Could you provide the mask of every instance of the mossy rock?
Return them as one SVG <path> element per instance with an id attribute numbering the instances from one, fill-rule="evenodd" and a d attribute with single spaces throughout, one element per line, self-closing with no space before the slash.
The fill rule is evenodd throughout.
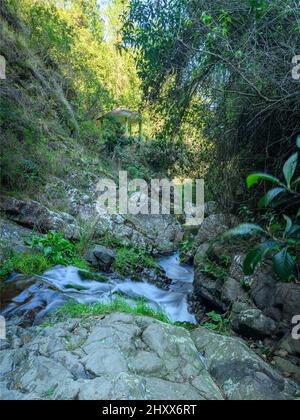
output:
<path id="1" fill-rule="evenodd" d="M 84 280 L 91 280 L 103 283 L 108 281 L 108 277 L 104 275 L 99 274 L 86 271 L 82 270 L 79 270 L 78 273 L 81 279 Z"/>
<path id="2" fill-rule="evenodd" d="M 77 291 L 85 291 L 89 289 L 82 286 L 73 284 L 69 284 L 64 287 L 67 289 L 73 289 Z"/>

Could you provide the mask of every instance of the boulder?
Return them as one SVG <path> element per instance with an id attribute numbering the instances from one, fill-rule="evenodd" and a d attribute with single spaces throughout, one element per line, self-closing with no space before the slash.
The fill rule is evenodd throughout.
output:
<path id="1" fill-rule="evenodd" d="M 224 281 L 221 279 L 216 279 L 198 270 L 195 271 L 194 286 L 194 290 L 193 294 L 194 296 L 194 300 L 210 308 L 219 310 L 217 311 L 225 312 L 227 309 L 227 305 L 222 300 L 222 292 Z"/>
<path id="2" fill-rule="evenodd" d="M 201 328 L 191 333 L 185 329 L 163 323 L 147 317 L 117 313 L 113 313 L 104 317 L 95 317 L 65 320 L 48 327 L 31 327 L 26 330 L 8 323 L 7 343 L 9 347 L 0 349 L 1 399 L 84 400 L 197 400 L 248 399 L 258 400 L 269 399 L 288 399 L 300 392 L 296 384 L 288 381 L 261 359 L 240 339 L 221 336 Z"/>
<path id="3" fill-rule="evenodd" d="M 205 217 L 208 217 L 214 214 L 218 213 L 218 204 L 216 202 L 212 201 L 208 202 L 206 202 L 204 208 Z"/>
<path id="4" fill-rule="evenodd" d="M 281 341 L 279 344 L 280 349 L 281 349 L 291 355 L 294 356 L 300 357 L 300 339 L 296 340 L 292 337 L 291 333 L 289 332 Z"/>
<path id="5" fill-rule="evenodd" d="M 290 324 L 292 319 L 295 316 L 300 315 L 300 285 L 291 283 L 277 283 L 274 299 L 274 304 L 275 308 L 279 308 L 282 314 L 282 319 L 288 321 Z"/>
<path id="6" fill-rule="evenodd" d="M 0 249 L 2 244 L 8 245 L 17 251 L 22 252 L 28 252 L 31 250 L 23 244 L 23 243 L 33 235 L 31 230 L 18 225 L 15 223 L 6 219 L 0 219 Z M 1 248 L 0 250 L 0 262 L 1 260 Z"/>
<path id="7" fill-rule="evenodd" d="M 100 245 L 96 245 L 89 249 L 85 257 L 88 263 L 93 267 L 100 271 L 108 272 L 112 270 L 111 269 L 116 260 L 116 256 L 115 252 L 108 248 Z"/>
<path id="8" fill-rule="evenodd" d="M 7 216 L 11 220 L 25 227 L 37 230 L 44 233 L 50 230 L 56 230 L 64 233 L 67 239 L 79 239 L 79 227 L 74 217 L 66 213 L 60 213 L 51 211 L 46 207 L 35 201 L 25 201 L 16 199 L 11 197 L 1 196 L 0 199 L 0 208 Z"/>
<path id="9" fill-rule="evenodd" d="M 285 358 L 279 357 L 274 357 L 274 361 L 277 368 L 286 376 L 291 378 L 297 382 L 300 383 L 300 366 L 297 365 L 293 363 Z"/>
<path id="10" fill-rule="evenodd" d="M 232 324 L 233 329 L 238 333 L 246 337 L 257 339 L 261 339 L 272 336 L 275 332 L 277 328 L 276 323 L 272 319 L 267 317 L 258 309 L 249 309 L 239 313 L 239 315 L 233 319 Z"/>
<path id="11" fill-rule="evenodd" d="M 194 257 L 194 261 L 195 267 L 198 267 L 203 266 L 207 258 L 207 255 L 210 248 L 210 244 L 208 243 L 202 243 L 197 249 Z"/>
<path id="12" fill-rule="evenodd" d="M 283 400 L 292 398 L 292 396 L 297 394 L 298 385 L 287 382 L 277 371 L 272 368 L 250 349 L 244 341 L 238 338 L 225 337 L 201 328 L 194 330 L 191 334 L 198 351 L 202 354 L 205 359 L 208 370 L 220 387 L 221 387 L 226 398 L 230 400 Z"/>
<path id="13" fill-rule="evenodd" d="M 201 362 L 196 348 L 188 331 L 182 328 L 165 324 L 150 318 L 124 314 L 114 313 L 102 318 L 89 318 L 68 320 L 46 328 L 34 327 L 28 328 L 28 340 L 11 341 L 10 337 L 21 338 L 25 330 L 8 326 L 8 342 L 11 348 L 0 350 L 0 365 L 1 381 L 10 384 L 10 392 L 5 391 L 3 397 L 9 399 L 17 398 L 26 399 L 33 397 L 37 399 L 108 400 L 222 400 L 222 393 Z"/>
<path id="14" fill-rule="evenodd" d="M 203 244 L 201 243 L 212 241 L 225 232 L 230 229 L 235 220 L 234 216 L 222 214 L 213 214 L 205 218 L 199 230 L 195 240 L 198 245 Z"/>
<path id="15" fill-rule="evenodd" d="M 248 301 L 248 297 L 246 292 L 244 290 L 240 283 L 236 280 L 230 277 L 225 280 L 221 292 L 221 299 L 225 304 L 230 305 L 234 304 L 236 302 L 241 301 L 239 302 L 244 302 Z"/>

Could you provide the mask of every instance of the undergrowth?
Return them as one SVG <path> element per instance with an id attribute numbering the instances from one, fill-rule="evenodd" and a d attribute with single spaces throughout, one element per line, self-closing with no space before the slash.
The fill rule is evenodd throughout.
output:
<path id="1" fill-rule="evenodd" d="M 122 247 L 117 250 L 117 257 L 115 265 L 116 270 L 122 275 L 126 276 L 127 275 L 132 274 L 132 270 L 139 272 L 146 268 L 158 269 L 161 267 L 157 263 L 154 258 L 149 255 L 143 250 L 130 247 Z"/>
<path id="2" fill-rule="evenodd" d="M 1 265 L 0 270 L 0 280 L 7 280 L 12 273 L 14 272 L 26 275 L 38 275 L 43 273 L 52 266 L 51 265 L 45 256 L 35 253 L 30 253 L 24 254 L 17 252 L 12 251 L 7 255 L 5 255 L 5 258 Z"/>
<path id="3" fill-rule="evenodd" d="M 141 298 L 136 299 L 134 305 L 130 305 L 125 299 L 124 297 L 117 295 L 111 302 L 107 303 L 98 302 L 98 303 L 88 305 L 84 304 L 78 304 L 76 303 L 67 305 L 61 309 L 55 314 L 53 319 L 59 317 L 58 320 L 63 322 L 65 318 L 82 318 L 95 317 L 103 315 L 108 315 L 114 312 L 119 312 L 123 313 L 149 317 L 170 325 L 183 327 L 188 330 L 193 330 L 196 326 L 190 323 L 172 322 L 168 317 L 163 310 L 158 309 L 154 309 L 147 303 L 145 299 Z M 45 327 L 55 325 L 51 318 L 45 321 L 43 325 Z"/>

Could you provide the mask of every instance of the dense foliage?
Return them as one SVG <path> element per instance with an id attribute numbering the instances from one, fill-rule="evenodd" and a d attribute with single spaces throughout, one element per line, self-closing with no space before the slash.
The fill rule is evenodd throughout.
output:
<path id="1" fill-rule="evenodd" d="M 300 209 L 298 209 L 295 217 L 290 217 L 286 214 L 283 214 L 282 218 L 271 218 L 267 226 L 263 227 L 257 224 L 251 223 L 242 224 L 227 232 L 225 236 L 240 236 L 255 235 L 263 237 L 265 239 L 252 250 L 247 255 L 244 262 L 244 271 L 246 275 L 253 275 L 258 265 L 263 259 L 272 255 L 274 270 L 279 279 L 287 281 L 293 279 L 299 279 L 300 271 L 300 227 L 299 223 L 300 215 Z M 247 184 L 250 189 L 260 181 L 264 180 L 274 185 L 260 201 L 258 206 L 276 208 L 284 206 L 286 210 L 296 207 L 300 195 L 299 191 L 300 177 L 296 178 L 295 173 L 297 168 L 299 157 L 298 151 L 290 157 L 286 162 L 283 167 L 284 182 L 272 175 L 265 173 L 255 173 L 248 176 L 247 180 Z M 300 149 L 300 135 L 297 140 L 297 144 Z"/>
<path id="2" fill-rule="evenodd" d="M 245 170 L 252 171 L 253 167 L 278 174 L 283 163 L 294 148 L 294 140 L 300 129 L 299 80 L 292 78 L 292 70 L 296 63 L 295 56 L 299 47 L 300 35 L 299 26 L 300 10 L 298 2 L 284 0 L 131 0 L 130 7 L 124 17 L 124 33 L 125 47 L 135 48 L 145 98 L 163 117 L 162 131 L 168 136 L 173 136 L 177 133 L 185 139 L 182 130 L 187 121 L 192 117 L 198 129 L 198 138 L 204 133 L 217 148 L 211 150 L 217 157 L 210 169 L 208 182 L 216 197 L 230 207 L 234 207 L 236 201 L 244 201 L 243 174 Z M 221 176 L 224 182 L 218 182 Z"/>
<path id="3" fill-rule="evenodd" d="M 95 0 L 78 0 L 66 1 L 46 0 L 8 0 L 0 3 L 0 55 L 6 59 L 6 79 L 0 83 L 1 185 L 9 191 L 36 191 L 39 185 L 43 183 L 50 174 L 57 175 L 56 171 L 62 166 L 59 162 L 59 150 L 62 142 L 82 145 L 100 152 L 102 144 L 110 141 L 110 127 L 103 133 L 99 125 L 94 122 L 96 117 L 121 105 L 137 111 L 140 104 L 140 89 L 134 61 L 126 51 L 120 51 L 116 45 L 118 40 L 117 35 L 112 29 L 120 12 L 121 3 L 117 0 L 112 0 L 108 3 Z M 111 7 L 114 11 L 118 15 L 111 14 Z"/>

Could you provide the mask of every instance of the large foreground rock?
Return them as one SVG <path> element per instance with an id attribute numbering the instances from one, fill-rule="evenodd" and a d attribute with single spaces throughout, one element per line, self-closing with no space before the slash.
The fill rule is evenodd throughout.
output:
<path id="1" fill-rule="evenodd" d="M 89 399 L 117 399 L 202 400 L 207 399 L 218 400 L 223 398 L 219 389 L 205 368 L 199 357 L 198 352 L 188 332 L 181 328 L 171 326 L 148 318 L 115 313 L 103 319 L 73 320 L 58 324 L 54 327 L 42 328 L 35 327 L 27 330 L 13 327 L 9 329 L 10 348 L 0 351 L 0 372 L 2 383 L 2 398 L 13 399 Z"/>
<path id="2" fill-rule="evenodd" d="M 33 327 L 28 329 L 12 326 L 8 327 L 8 341 L 0 343 L 0 369 L 1 381 L 0 385 L 1 399 L 13 400 L 26 399 L 133 400 L 221 400 L 225 397 L 231 399 L 281 399 L 292 398 L 297 389 L 254 354 L 243 342 L 237 339 L 225 338 L 202 329 L 197 330 L 191 334 L 183 328 L 168 325 L 149 318 L 117 313 L 104 317 L 70 320 L 48 327 Z"/>

